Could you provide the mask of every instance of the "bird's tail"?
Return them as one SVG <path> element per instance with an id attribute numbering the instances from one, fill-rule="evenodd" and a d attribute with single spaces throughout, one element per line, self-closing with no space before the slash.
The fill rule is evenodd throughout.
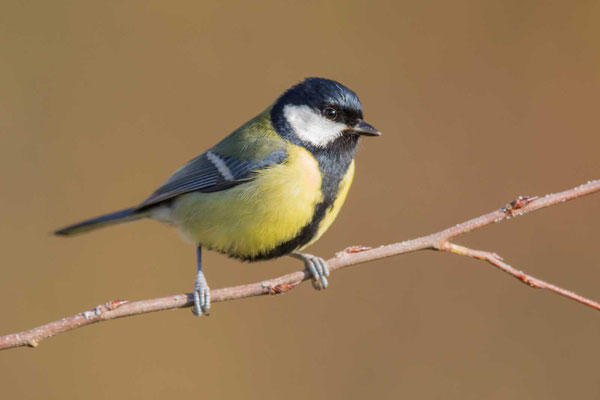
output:
<path id="1" fill-rule="evenodd" d="M 126 209 L 83 221 L 54 231 L 54 235 L 69 236 L 84 233 L 89 231 L 108 226 L 125 222 L 136 220 L 148 216 L 147 212 L 137 210 L 135 207 Z"/>

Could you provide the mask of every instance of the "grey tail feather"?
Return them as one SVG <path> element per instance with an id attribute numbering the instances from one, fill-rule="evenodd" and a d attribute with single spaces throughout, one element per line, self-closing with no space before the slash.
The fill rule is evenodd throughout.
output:
<path id="1" fill-rule="evenodd" d="M 104 215 L 77 223 L 57 230 L 53 232 L 55 235 L 68 236 L 86 232 L 107 226 L 139 219 L 148 215 L 147 212 L 139 211 L 135 208 L 130 208 Z"/>

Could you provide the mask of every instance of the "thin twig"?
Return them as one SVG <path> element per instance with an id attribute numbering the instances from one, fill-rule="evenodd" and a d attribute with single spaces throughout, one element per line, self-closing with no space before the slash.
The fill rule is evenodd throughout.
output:
<path id="1" fill-rule="evenodd" d="M 531 287 L 538 289 L 546 289 L 583 304 L 598 310 L 600 310 L 600 303 L 594 301 L 586 298 L 578 294 L 529 275 L 519 270 L 504 262 L 500 256 L 494 253 L 485 251 L 475 250 L 466 247 L 448 243 L 446 251 L 486 261 Z"/>
<path id="2" fill-rule="evenodd" d="M 562 192 L 541 197 L 520 197 L 499 209 L 433 234 L 407 241 L 373 248 L 358 246 L 349 247 L 327 261 L 331 272 L 350 266 L 388 257 L 426 249 L 450 252 L 484 260 L 532 287 L 546 289 L 600 311 L 600 304 L 577 294 L 528 275 L 503 262 L 500 256 L 489 252 L 471 249 L 450 243 L 450 240 L 466 233 L 503 220 L 600 191 L 600 180 L 596 180 Z M 190 307 L 193 303 L 192 295 L 188 293 L 160 298 L 131 302 L 120 300 L 108 302 L 93 309 L 26 331 L 0 337 L 0 350 L 23 346 L 36 347 L 40 341 L 58 334 L 98 322 L 152 312 L 179 308 Z M 306 269 L 266 281 L 226 288 L 213 290 L 211 296 L 213 302 L 218 302 L 255 296 L 284 293 L 292 289 L 301 282 L 310 279 L 310 274 Z"/>

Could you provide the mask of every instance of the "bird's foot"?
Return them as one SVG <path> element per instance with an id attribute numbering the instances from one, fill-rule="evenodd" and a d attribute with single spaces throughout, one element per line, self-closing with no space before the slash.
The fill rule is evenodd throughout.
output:
<path id="1" fill-rule="evenodd" d="M 292 256 L 301 260 L 304 262 L 306 268 L 309 270 L 313 277 L 313 287 L 318 290 L 325 289 L 328 287 L 328 282 L 327 278 L 330 274 L 327 264 L 323 258 L 315 256 L 310 254 L 302 253 L 292 253 Z"/>
<path id="2" fill-rule="evenodd" d="M 196 279 L 195 289 L 193 294 L 194 296 L 194 304 L 192 310 L 196 316 L 209 315 L 208 311 L 210 308 L 211 303 L 210 294 L 210 289 L 205 278 L 203 274 L 199 274 Z"/>

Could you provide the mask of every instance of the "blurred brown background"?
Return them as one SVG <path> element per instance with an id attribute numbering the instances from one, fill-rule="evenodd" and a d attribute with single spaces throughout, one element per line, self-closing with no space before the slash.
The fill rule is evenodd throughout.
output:
<path id="1" fill-rule="evenodd" d="M 195 271 L 194 249 L 170 229 L 148 220 L 70 239 L 51 237 L 51 229 L 140 202 L 174 170 L 269 105 L 284 89 L 307 76 L 325 76 L 342 82 L 360 94 L 367 120 L 385 132 L 383 137 L 362 142 L 356 179 L 345 207 L 333 227 L 311 250 L 325 258 L 351 244 L 377 245 L 417 237 L 494 209 L 521 194 L 549 194 L 599 177 L 600 3 L 596 1 L 314 2 L 135 2 L 3 1 L 0 7 L 0 265 L 0 334 L 25 329 L 119 298 L 135 300 L 190 291 Z M 211 318 L 195 319 L 187 309 L 103 323 L 52 338 L 35 350 L 23 348 L 0 353 L 0 384 L 3 398 L 249 398 L 317 398 L 530 399 L 599 398 L 600 313 L 552 294 L 533 290 L 481 262 L 447 254 L 420 252 L 345 270 L 332 276 L 330 289 L 320 294 L 306 284 L 284 296 L 215 304 Z M 597 252 L 600 223 L 600 197 L 595 195 L 484 229 L 461 238 L 460 243 L 501 253 L 515 267 L 600 300 L 600 257 Z M 209 252 L 206 257 L 208 279 L 214 288 L 266 279 L 301 267 L 292 259 L 248 265 Z"/>

